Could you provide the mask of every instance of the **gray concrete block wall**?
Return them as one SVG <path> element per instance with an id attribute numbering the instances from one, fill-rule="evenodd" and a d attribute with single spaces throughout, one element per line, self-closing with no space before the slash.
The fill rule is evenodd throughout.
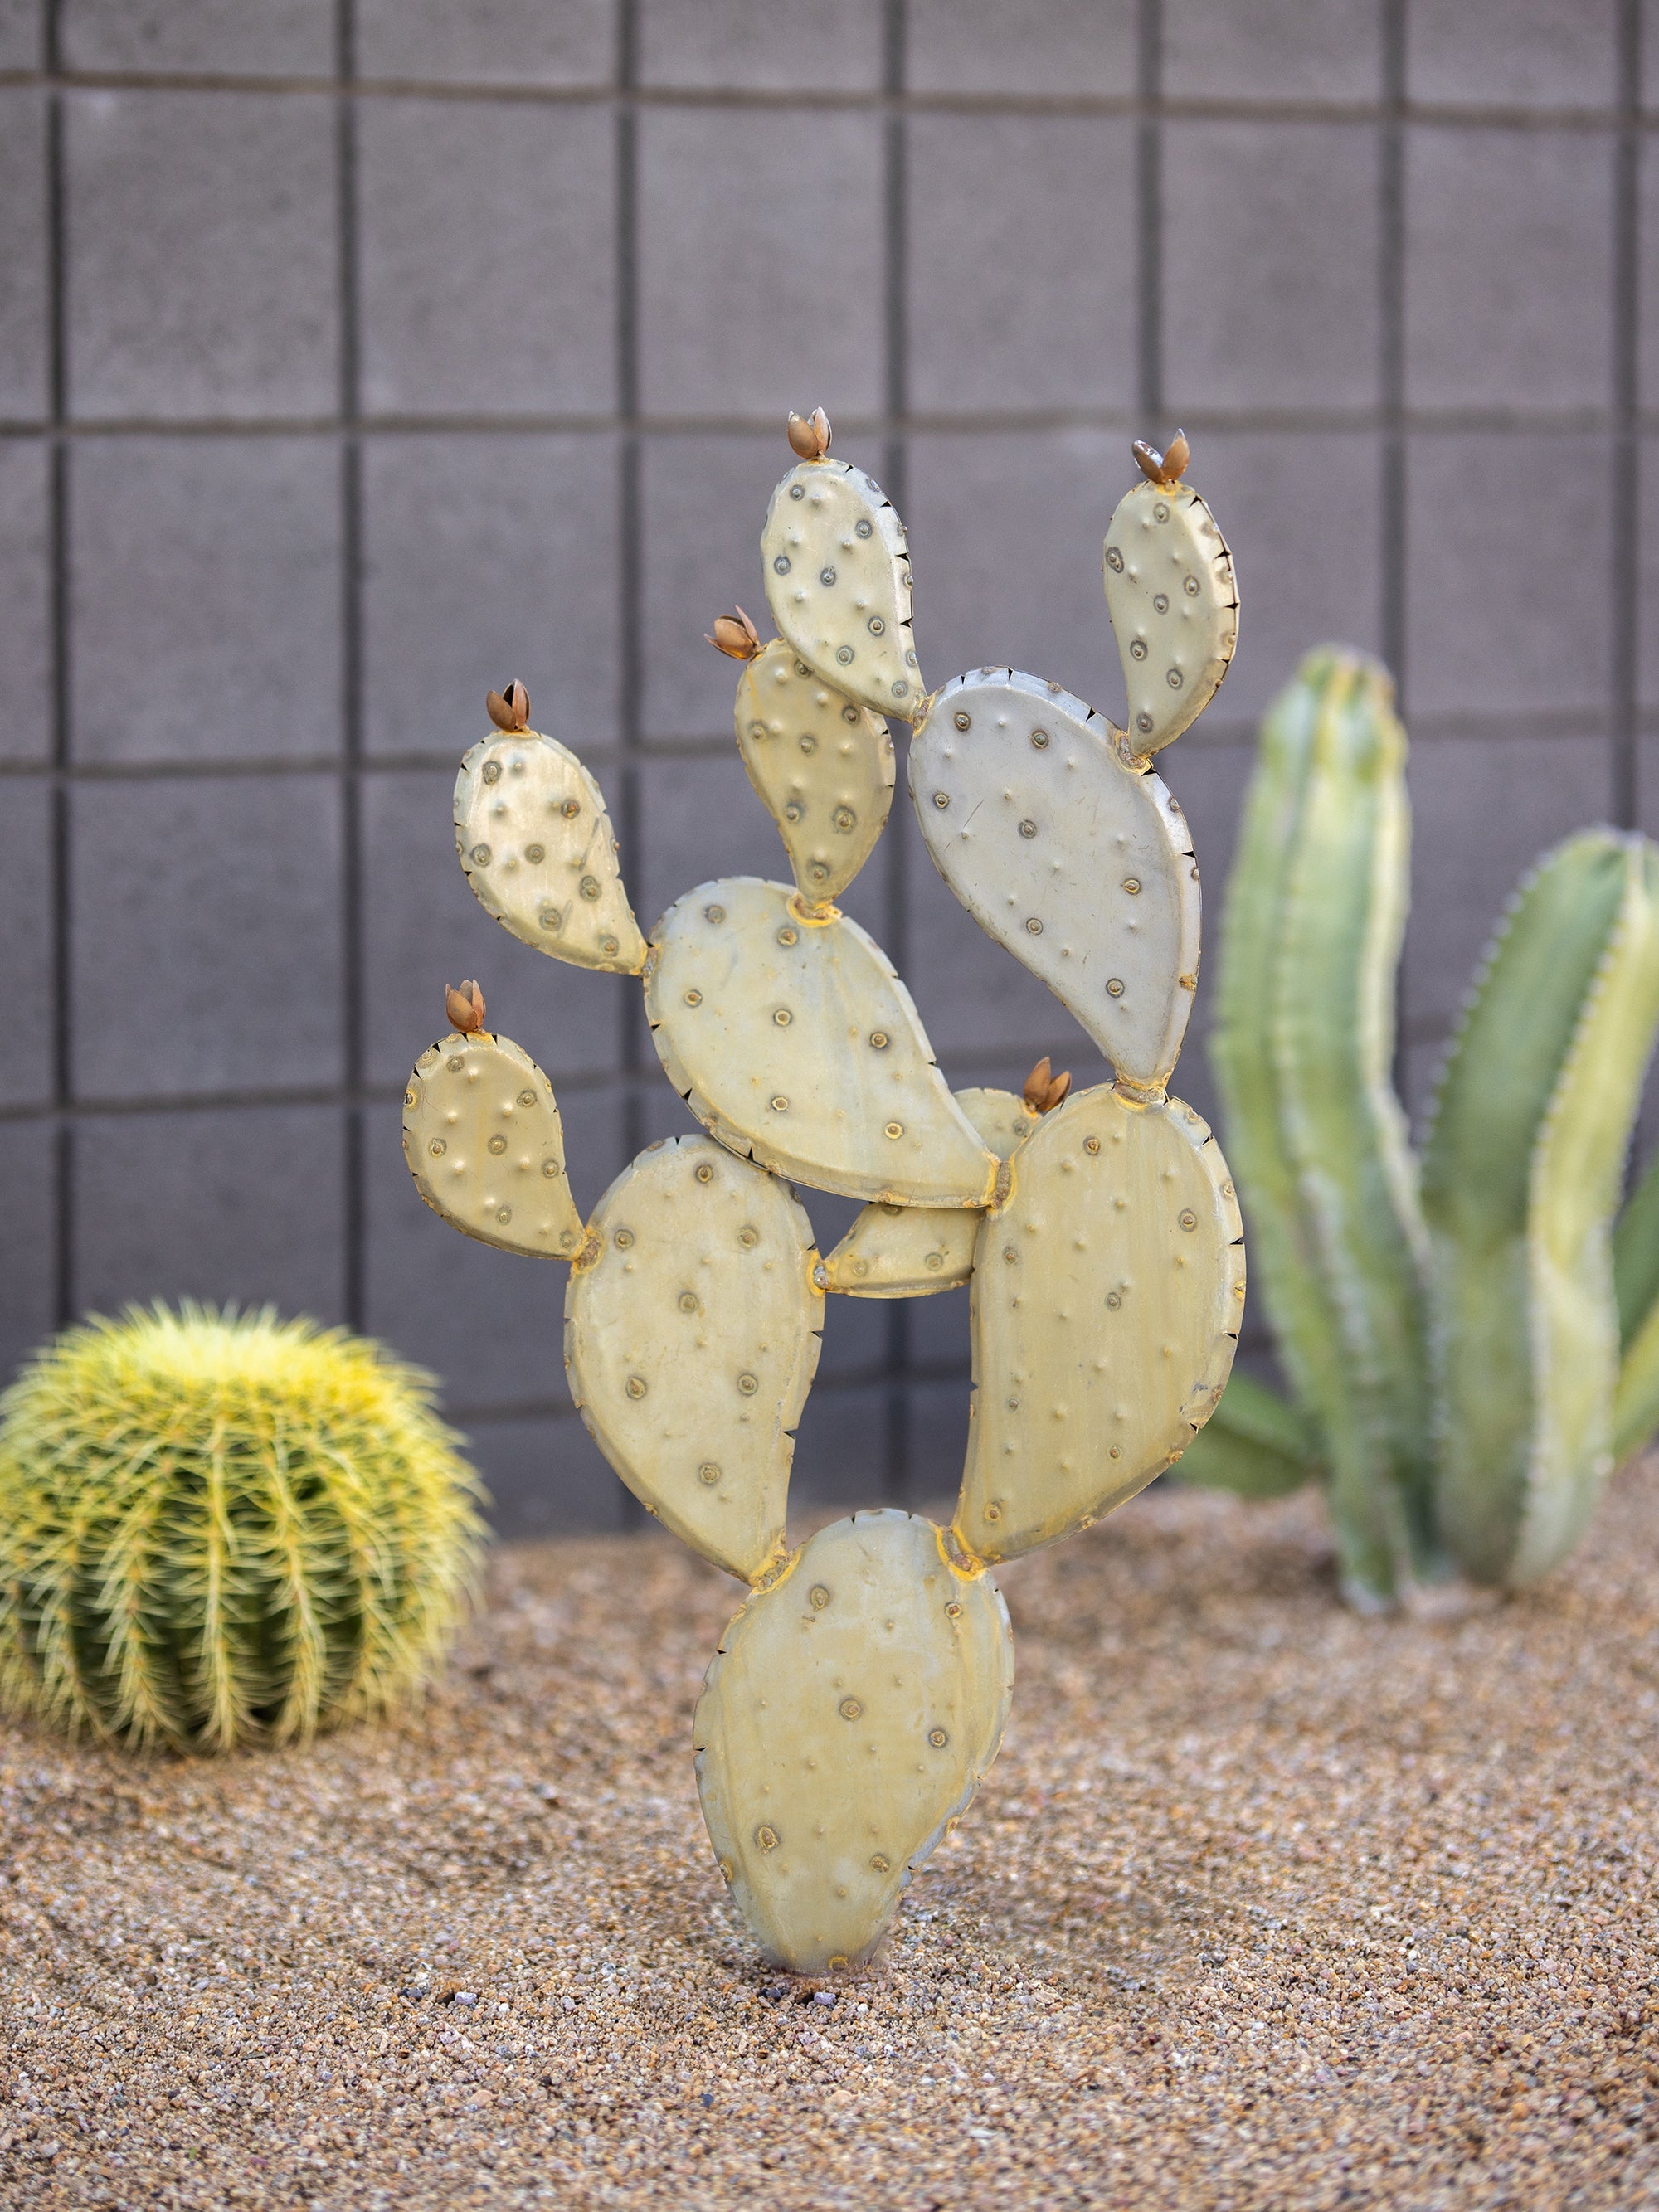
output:
<path id="1" fill-rule="evenodd" d="M 1136 434 L 1191 433 L 1194 471 L 1237 546 L 1245 604 L 1239 659 L 1215 708 L 1166 762 L 1213 888 L 1224 881 L 1255 717 L 1308 645 L 1334 635 L 1384 653 L 1399 671 L 1413 737 L 1417 878 L 1402 999 L 1406 1084 L 1419 1104 L 1489 922 L 1537 848 L 1583 820 L 1659 821 L 1659 0 L 76 0 L 0 1 L 0 917 L 15 1011 L 0 1079 L 0 1372 L 58 1321 L 153 1295 L 267 1299 L 369 1328 L 438 1371 L 514 1529 L 622 1524 L 626 1504 L 569 1413 L 559 1352 L 562 1275 L 458 1240 L 419 1206 L 397 1147 L 403 1072 L 441 1025 L 439 986 L 467 973 L 560 1085 L 578 1191 L 591 1200 L 643 1142 L 690 1125 L 650 1051 L 635 986 L 541 962 L 488 922 L 454 866 L 447 794 L 489 685 L 522 676 L 541 724 L 579 747 L 608 790 L 642 921 L 702 878 L 781 864 L 730 746 L 731 672 L 701 641 L 720 606 L 763 606 L 756 539 L 788 407 L 824 403 L 911 523 L 925 673 L 1006 659 L 1118 710 L 1122 690 L 1098 592 L 1098 544 Z M 846 1502 L 935 1494 L 952 1476 L 966 1413 L 964 1300 L 834 1307 L 799 1449 L 802 1491 Z M 903 807 L 847 903 L 898 960 L 953 1080 L 1016 1083 L 1040 1053 L 1097 1072 L 1055 1003 L 975 931 L 936 881 Z M 1180 1085 L 1206 1112 L 1213 1096 L 1198 1036 Z M 809 1200 L 826 1242 L 849 1209 Z"/>

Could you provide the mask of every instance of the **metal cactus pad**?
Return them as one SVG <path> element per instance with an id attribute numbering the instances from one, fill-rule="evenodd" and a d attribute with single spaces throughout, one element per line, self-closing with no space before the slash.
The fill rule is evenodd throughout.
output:
<path id="1" fill-rule="evenodd" d="M 694 1726 L 699 1790 L 720 1875 L 766 1958 L 803 1973 L 854 1967 L 875 1952 L 912 1874 L 968 1807 L 999 1747 L 1012 1685 L 1012 1642 L 990 1566 L 1092 1523 L 1176 1461 L 1213 1408 L 1230 1373 L 1245 1295 L 1242 1230 L 1229 1172 L 1205 1123 L 1167 1090 L 1197 986 L 1200 878 L 1183 813 L 1150 758 L 1192 723 L 1226 672 L 1237 627 L 1231 558 L 1205 504 L 1182 480 L 1188 447 L 1134 447 L 1143 477 L 1112 514 L 1103 546 L 1106 599 L 1127 680 L 1127 730 L 1041 678 L 991 666 L 926 691 L 913 642 L 908 539 L 891 503 L 863 470 L 832 460 L 823 410 L 788 421 L 795 463 L 773 495 L 762 537 L 764 588 L 780 637 L 767 644 L 743 611 L 716 621 L 710 641 L 739 662 L 735 732 L 743 767 L 781 834 L 793 882 L 721 878 L 685 892 L 645 936 L 635 923 L 601 793 L 574 752 L 530 728 L 522 685 L 488 696 L 495 731 L 465 755 L 455 793 L 458 849 L 480 902 L 515 937 L 574 965 L 641 976 L 649 1029 L 668 1078 L 705 1132 L 648 1146 L 584 1218 L 567 1183 L 558 1111 L 544 1075 L 516 1044 L 489 1032 L 477 983 L 446 993 L 452 1031 L 421 1054 L 405 1096 L 404 1153 L 423 1200 L 462 1232 L 516 1253 L 567 1261 L 565 1365 L 581 1416 L 612 1467 L 652 1515 L 750 1589 L 710 1668 Z M 974 1406 L 961 1496 L 951 1528 L 890 1510 L 856 1514 L 792 1549 L 785 1519 L 795 1433 L 816 1368 L 827 1296 L 920 1297 L 971 1285 Z M 878 945 L 834 904 L 883 834 L 896 775 L 887 715 L 911 726 L 909 784 L 926 844 L 947 885 L 988 934 L 1042 979 L 1113 1064 L 1114 1083 L 1079 1092 L 1040 1061 L 1023 1092 L 949 1088 L 908 992 Z M 825 1261 L 793 1185 L 863 1199 L 865 1211 Z"/>

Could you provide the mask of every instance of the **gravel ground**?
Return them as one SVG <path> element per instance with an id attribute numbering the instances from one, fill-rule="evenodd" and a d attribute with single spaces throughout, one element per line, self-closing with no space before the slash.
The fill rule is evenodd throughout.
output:
<path id="1" fill-rule="evenodd" d="M 1521 2208 L 1659 2206 L 1655 1760 L 1659 1692 L 1659 1463 L 1620 1482 L 1582 1555 L 1538 1595 L 1449 1618 L 1358 1620 L 1337 1603 L 1328 1544 L 1310 1500 L 1259 1509 L 1158 1487 L 1096 1532 L 1005 1572 L 1020 1677 L 1006 1749 L 975 1808 L 912 1890 L 881 1965 L 842 1986 L 785 1983 L 757 1966 L 729 1911 L 701 1828 L 688 1753 L 690 1709 L 736 1589 L 659 1535 L 505 1549 L 452 1681 L 415 1723 L 290 1754 L 141 1765 L 15 1727 L 0 1739 L 0 2199 L 7 2207 L 471 2206 L 883 2207 Z"/>

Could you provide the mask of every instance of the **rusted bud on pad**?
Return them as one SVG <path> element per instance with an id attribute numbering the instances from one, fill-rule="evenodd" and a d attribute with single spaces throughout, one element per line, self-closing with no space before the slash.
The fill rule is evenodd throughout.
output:
<path id="1" fill-rule="evenodd" d="M 507 686 L 504 693 L 492 690 L 487 694 L 486 705 L 491 719 L 499 728 L 508 732 L 521 731 L 527 728 L 530 703 L 527 691 L 522 684 L 515 680 Z"/>
<path id="2" fill-rule="evenodd" d="M 1027 1108 L 1034 1114 L 1042 1115 L 1053 1110 L 1062 1103 L 1071 1090 L 1072 1079 L 1069 1072 L 1063 1072 L 1057 1076 L 1052 1075 L 1050 1058 L 1045 1055 L 1033 1068 L 1025 1081 L 1022 1094 Z"/>
<path id="3" fill-rule="evenodd" d="M 1137 440 L 1132 442 L 1132 452 L 1145 476 L 1152 483 L 1166 489 L 1172 487 L 1179 482 L 1190 459 L 1190 444 L 1183 432 L 1178 429 L 1167 451 L 1162 453 L 1146 441 Z"/>
<path id="4" fill-rule="evenodd" d="M 733 615 L 716 617 L 711 634 L 705 634 L 707 641 L 728 656 L 744 661 L 757 658 L 763 649 L 755 624 L 739 605 Z"/>
<path id="5" fill-rule="evenodd" d="M 823 459 L 828 453 L 831 444 L 832 432 L 829 419 L 822 406 L 814 410 L 810 418 L 804 418 L 792 411 L 787 417 L 787 433 L 791 447 L 801 459 L 808 461 Z"/>
<path id="6" fill-rule="evenodd" d="M 485 1003 L 477 980 L 468 980 L 459 988 L 447 986 L 445 994 L 447 1013 L 453 1028 L 462 1034 L 469 1034 L 483 1030 L 485 1018 Z"/>

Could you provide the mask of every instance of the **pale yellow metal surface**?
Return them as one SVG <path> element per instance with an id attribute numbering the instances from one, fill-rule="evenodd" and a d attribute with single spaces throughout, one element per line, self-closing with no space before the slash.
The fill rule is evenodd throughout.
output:
<path id="1" fill-rule="evenodd" d="M 874 847 L 889 817 L 896 774 L 893 743 L 883 719 L 825 682 L 783 640 L 775 640 L 742 667 L 734 720 L 738 745 L 750 781 L 779 828 L 799 889 L 810 903 L 836 899 L 848 887 Z"/>
<path id="2" fill-rule="evenodd" d="M 470 884 L 485 909 L 515 937 L 552 956 L 588 969 L 636 975 L 644 963 L 646 947 L 622 884 L 614 836 L 598 784 L 576 757 L 552 738 L 527 730 L 498 735 L 473 746 L 462 761 L 455 787 L 454 816 L 458 851 Z"/>
<path id="3" fill-rule="evenodd" d="M 586 1425 L 616 1472 L 653 1514 L 706 1559 L 748 1581 L 764 1574 L 781 1557 L 793 1437 L 819 1354 L 824 1297 L 813 1281 L 817 1258 L 807 1216 L 781 1182 L 703 1137 L 688 1136 L 648 1147 L 611 1186 L 596 1208 L 566 1293 L 565 1362 L 574 1397 Z"/>
<path id="4" fill-rule="evenodd" d="M 1203 1120 L 1178 1100 L 1142 1106 L 1103 1086 L 1076 1095 L 1048 1116 L 1013 1158 L 1009 1200 L 983 1221 L 975 1252 L 972 1309 L 974 1392 L 966 1468 L 955 1527 L 967 1548 L 988 1561 L 1013 1558 L 1082 1527 L 1122 1504 L 1178 1456 L 1212 1412 L 1230 1373 L 1243 1305 L 1244 1262 L 1241 1217 L 1224 1158 Z"/>
<path id="5" fill-rule="evenodd" d="M 428 1206 L 468 1236 L 507 1251 L 572 1260 L 582 1243 L 582 1223 L 568 1184 L 560 1115 L 549 1079 L 521 1048 L 505 1037 L 481 1031 L 443 1037 L 421 1055 L 406 1088 L 404 1103 L 404 1150 L 418 1191 Z"/>
<path id="6" fill-rule="evenodd" d="M 1237 632 L 1237 596 L 1231 553 L 1202 498 L 1182 484 L 1162 485 L 1146 482 L 1138 485 L 1118 503 L 1106 536 L 1103 556 L 1104 592 L 1124 670 L 1128 702 L 1128 744 L 1137 754 L 1147 755 L 1168 744 L 1188 727 L 1212 696 L 1232 659 Z"/>
<path id="7" fill-rule="evenodd" d="M 998 1166 L 950 1094 L 910 998 L 883 951 L 856 923 L 832 909 L 815 917 L 792 888 L 748 877 L 706 883 L 675 903 L 655 927 L 646 975 L 647 1008 L 656 1048 L 670 1078 L 695 1115 L 723 1144 L 799 1182 L 858 1199 L 930 1206 L 975 1206 L 988 1202 Z"/>
<path id="8" fill-rule="evenodd" d="M 1200 914 L 1200 878 L 1184 814 L 1158 775 L 1127 758 L 1109 724 L 1060 687 L 1012 670 L 984 670 L 952 680 L 935 698 L 910 747 L 909 779 L 917 816 L 935 866 L 974 919 L 1054 991 L 1122 1076 L 1146 1088 L 1166 1084 L 1182 1046 L 1197 981 Z"/>
<path id="9" fill-rule="evenodd" d="M 876 1204 L 866 1206 L 823 1263 L 828 1291 L 875 1299 L 920 1296 L 965 1285 L 969 1279 L 981 1216 L 961 1210 Z M 1001 1090 L 973 1088 L 954 1093 L 957 1103 L 989 1150 L 1005 1161 L 1040 1118 L 1016 1095 Z"/>
<path id="10" fill-rule="evenodd" d="M 774 619 L 784 640 L 829 683 L 880 713 L 913 720 L 921 709 L 925 697 L 912 642 L 910 569 L 905 533 L 895 509 L 872 478 L 848 463 L 827 459 L 800 463 L 775 489 L 761 538 L 765 586 Z"/>
<path id="11" fill-rule="evenodd" d="M 751 1598 L 728 1627 L 693 1720 L 700 1795 L 715 1855 L 746 1923 L 770 1960 L 800 1972 L 820 1972 L 860 1963 L 875 1949 L 910 1876 L 971 1800 L 1000 1744 L 1012 1686 L 1012 1647 L 1004 1602 L 988 1575 L 963 1576 L 946 1560 L 939 1531 L 927 1520 L 886 1510 L 860 1514 L 823 1530 L 803 1547 L 782 1580 Z"/>

